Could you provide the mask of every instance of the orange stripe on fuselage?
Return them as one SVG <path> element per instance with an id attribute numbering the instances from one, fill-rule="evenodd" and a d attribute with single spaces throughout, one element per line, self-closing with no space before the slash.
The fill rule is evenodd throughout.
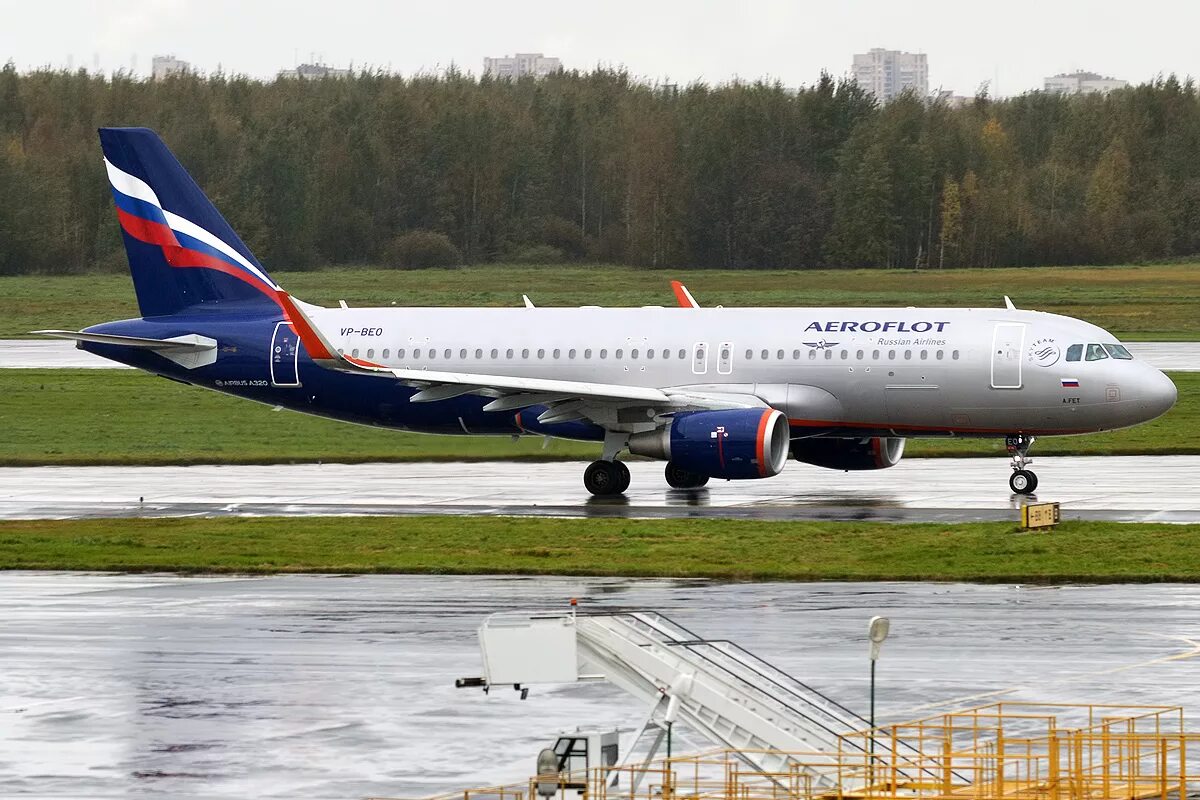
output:
<path id="1" fill-rule="evenodd" d="M 790 427 L 843 428 L 904 431 L 920 433 L 925 432 L 969 433 L 986 433 L 1008 435 L 1015 432 L 1036 435 L 1069 435 L 1096 432 L 1095 429 L 1039 429 L 1025 428 L 1015 431 L 1010 428 L 988 428 L 984 427 L 904 425 L 893 423 L 860 422 L 798 419 L 788 419 Z"/>
<path id="2" fill-rule="evenodd" d="M 310 357 L 314 359 L 333 359 L 337 358 L 325 346 L 318 335 L 308 324 L 304 317 L 294 305 L 293 301 L 287 293 L 281 290 L 276 293 L 280 304 L 288 320 L 297 331 Z"/>

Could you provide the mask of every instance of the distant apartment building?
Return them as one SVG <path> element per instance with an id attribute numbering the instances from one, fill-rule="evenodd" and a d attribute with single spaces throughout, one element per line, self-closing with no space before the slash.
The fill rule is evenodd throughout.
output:
<path id="1" fill-rule="evenodd" d="M 484 57 L 484 73 L 489 76 L 515 79 L 526 75 L 542 78 L 561 69 L 560 59 L 552 57 L 546 57 L 541 53 L 517 53 L 516 55 L 497 58 Z"/>
<path id="2" fill-rule="evenodd" d="M 279 71 L 279 77 L 289 79 L 310 79 L 343 78 L 350 77 L 351 73 L 350 69 L 335 68 L 328 65 L 304 63 L 293 69 Z"/>
<path id="3" fill-rule="evenodd" d="M 152 58 L 152 80 L 157 81 L 162 80 L 172 75 L 185 74 L 193 70 L 190 63 L 179 59 L 172 55 L 157 55 Z"/>
<path id="4" fill-rule="evenodd" d="M 927 55 L 919 53 L 910 53 L 873 47 L 869 52 L 853 55 L 852 76 L 861 87 L 870 93 L 881 103 L 886 104 L 907 90 L 911 90 L 917 97 L 924 98 L 929 94 Z"/>
<path id="5" fill-rule="evenodd" d="M 1105 94 L 1113 90 L 1127 87 L 1129 82 L 1091 72 L 1079 71 L 1072 73 L 1065 73 L 1045 78 L 1044 83 L 1044 91 L 1049 92 L 1072 94 L 1081 93 L 1100 93 Z"/>

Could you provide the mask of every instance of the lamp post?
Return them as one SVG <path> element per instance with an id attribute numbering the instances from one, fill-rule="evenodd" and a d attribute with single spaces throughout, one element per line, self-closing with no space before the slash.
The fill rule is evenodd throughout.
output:
<path id="1" fill-rule="evenodd" d="M 875 684 L 876 662 L 879 656 L 882 644 L 889 634 L 890 626 L 890 621 L 887 617 L 875 616 L 870 619 L 868 627 L 870 670 L 870 729 L 869 760 L 871 765 L 869 781 L 873 783 L 873 776 L 875 741 Z"/>

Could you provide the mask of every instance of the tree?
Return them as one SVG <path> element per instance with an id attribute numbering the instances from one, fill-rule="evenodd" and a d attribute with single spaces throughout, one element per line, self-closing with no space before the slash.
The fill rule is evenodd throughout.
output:
<path id="1" fill-rule="evenodd" d="M 951 252 L 952 260 L 958 250 L 962 233 L 962 207 L 958 182 L 947 176 L 943 185 L 939 232 L 939 268 L 944 268 L 947 250 Z"/>

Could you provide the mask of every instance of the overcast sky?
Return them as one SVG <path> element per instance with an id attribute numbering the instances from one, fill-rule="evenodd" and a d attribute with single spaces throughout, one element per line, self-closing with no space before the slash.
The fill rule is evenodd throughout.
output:
<path id="1" fill-rule="evenodd" d="M 821 2 L 698 0 L 524 0 L 391 2 L 369 0 L 0 0 L 0 60 L 12 59 L 22 71 L 44 65 L 128 70 L 136 58 L 136 73 L 148 74 L 152 55 L 173 53 L 204 71 L 217 69 L 267 78 L 313 56 L 335 66 L 372 65 L 407 74 L 441 69 L 452 63 L 478 74 L 484 57 L 535 51 L 559 57 L 567 68 L 623 66 L 639 77 L 679 82 L 771 78 L 793 87 L 813 83 L 823 69 L 839 77 L 847 73 L 853 53 L 877 47 L 928 53 L 930 85 L 969 95 L 986 80 L 1004 96 L 1040 87 L 1044 76 L 1082 68 L 1140 83 L 1159 74 L 1200 75 L 1200 2 L 1153 0 L 1126 2 L 1058 0 L 825 0 Z"/>

